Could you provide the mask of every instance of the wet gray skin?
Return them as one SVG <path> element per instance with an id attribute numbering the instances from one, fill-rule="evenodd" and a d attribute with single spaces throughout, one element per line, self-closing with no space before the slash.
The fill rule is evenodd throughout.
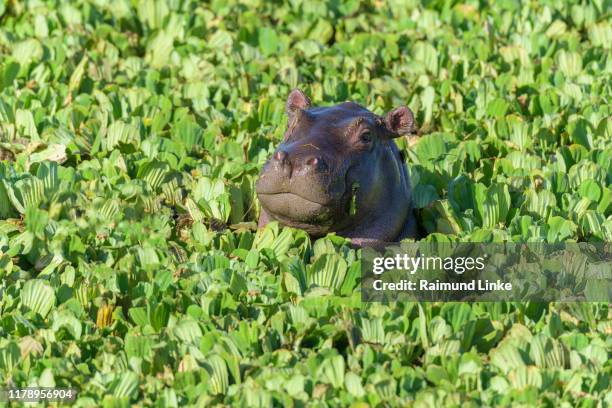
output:
<path id="1" fill-rule="evenodd" d="M 285 225 L 305 230 L 315 238 L 333 232 L 350 239 L 354 244 L 360 246 L 392 242 L 414 235 L 414 219 L 411 208 L 411 189 L 408 173 L 399 151 L 392 139 L 412 132 L 414 125 L 413 113 L 407 107 L 401 106 L 381 117 L 352 101 L 329 107 L 312 107 L 309 98 L 298 89 L 291 91 L 287 101 L 288 127 L 283 141 L 263 167 L 256 185 L 256 191 L 262 207 L 259 227 L 275 220 Z"/>

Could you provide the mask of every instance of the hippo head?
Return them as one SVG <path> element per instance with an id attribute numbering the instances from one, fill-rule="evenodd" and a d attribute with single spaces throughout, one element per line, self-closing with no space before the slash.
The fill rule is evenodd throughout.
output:
<path id="1" fill-rule="evenodd" d="M 399 188 L 400 194 L 409 187 L 405 170 L 397 148 L 391 139 L 412 132 L 414 120 L 412 112 L 406 107 L 398 107 L 382 117 L 355 103 L 349 102 L 327 107 L 312 107 L 309 98 L 297 88 L 291 92 L 286 103 L 288 126 L 282 142 L 265 165 L 256 184 L 256 191 L 268 221 L 276 220 L 285 225 L 303 229 L 314 236 L 321 236 L 331 232 L 341 233 L 354 230 L 366 219 L 372 219 L 390 197 Z"/>

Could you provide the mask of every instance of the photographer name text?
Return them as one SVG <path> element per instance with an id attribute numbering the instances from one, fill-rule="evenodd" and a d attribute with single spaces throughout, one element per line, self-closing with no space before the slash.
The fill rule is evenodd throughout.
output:
<path id="1" fill-rule="evenodd" d="M 381 280 L 374 280 L 372 285 L 374 290 L 381 291 L 458 291 L 512 291 L 512 283 L 499 280 L 494 281 L 484 280 L 472 280 L 468 282 L 443 282 L 438 280 L 430 281 L 421 278 L 418 282 L 407 280 L 401 280 L 397 282 L 385 282 Z"/>

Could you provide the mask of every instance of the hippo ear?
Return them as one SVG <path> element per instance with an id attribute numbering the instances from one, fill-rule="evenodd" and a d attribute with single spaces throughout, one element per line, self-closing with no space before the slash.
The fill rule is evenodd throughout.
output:
<path id="1" fill-rule="evenodd" d="M 286 106 L 286 112 L 289 116 L 293 116 L 294 113 L 300 109 L 307 109 L 311 104 L 310 100 L 301 90 L 297 89 L 293 89 L 290 93 L 287 99 Z"/>
<path id="2" fill-rule="evenodd" d="M 384 120 L 386 128 L 392 133 L 395 137 L 408 134 L 413 132 L 414 128 L 414 117 L 412 112 L 407 106 L 401 106 L 396 108 L 391 111 L 386 115 Z"/>

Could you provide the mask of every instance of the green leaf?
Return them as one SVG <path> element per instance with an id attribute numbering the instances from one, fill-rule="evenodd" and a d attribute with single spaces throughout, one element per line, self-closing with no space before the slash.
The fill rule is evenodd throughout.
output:
<path id="1" fill-rule="evenodd" d="M 78 90 L 83 79 L 89 59 L 87 55 L 88 54 L 84 54 L 81 60 L 77 66 L 72 73 L 68 85 L 68 94 Z"/>
<path id="2" fill-rule="evenodd" d="M 338 355 L 333 356 L 324 360 L 319 369 L 320 374 L 323 380 L 331 384 L 335 388 L 342 388 L 344 384 L 345 380 L 345 363 L 343 357 Z"/>
<path id="3" fill-rule="evenodd" d="M 44 239 L 44 230 L 47 225 L 49 220 L 47 212 L 38 209 L 32 206 L 26 207 L 25 216 L 26 229 L 30 232 L 35 235 L 40 239 Z"/>
<path id="4" fill-rule="evenodd" d="M 258 41 L 260 49 L 265 56 L 271 55 L 277 52 L 279 48 L 280 42 L 279 38 L 276 32 L 272 28 L 266 27 L 262 27 L 258 29 Z"/>
<path id="5" fill-rule="evenodd" d="M 16 368 L 19 363 L 21 359 L 21 352 L 19 346 L 14 342 L 9 342 L 0 347 L 0 370 L 5 373 L 10 373 Z"/>
<path id="6" fill-rule="evenodd" d="M 547 242 L 562 242 L 567 239 L 573 236 L 577 230 L 577 226 L 572 222 L 561 217 L 557 216 L 551 216 L 548 221 L 548 225 Z"/>
<path id="7" fill-rule="evenodd" d="M 47 316 L 55 304 L 55 293 L 52 287 L 45 281 L 37 279 L 33 279 L 26 282 L 21 293 L 21 305 L 41 315 L 43 318 Z"/>
<path id="8" fill-rule="evenodd" d="M 149 324 L 149 320 L 145 308 L 141 307 L 133 307 L 129 309 L 128 313 L 130 317 L 134 322 L 136 324 L 139 326 L 143 327 L 148 324 Z"/>
<path id="9" fill-rule="evenodd" d="M 347 372 L 345 376 L 345 387 L 348 392 L 352 395 L 357 398 L 361 398 L 365 395 L 365 391 L 361 383 L 360 377 L 356 374 L 352 372 Z"/>
<path id="10" fill-rule="evenodd" d="M 528 190 L 526 193 L 526 199 L 523 207 L 526 212 L 532 215 L 547 219 L 551 214 L 556 205 L 556 198 L 553 193 L 547 190 L 543 190 L 539 192 L 532 190 Z"/>
<path id="11" fill-rule="evenodd" d="M 211 394 L 225 394 L 229 386 L 229 377 L 227 367 L 225 362 L 219 355 L 213 355 L 206 359 L 205 367 L 210 376 L 210 383 L 209 383 Z"/>
<path id="12" fill-rule="evenodd" d="M 556 55 L 557 59 L 557 63 L 559 67 L 559 70 L 569 77 L 573 77 L 579 75 L 582 70 L 582 59 L 579 53 L 572 52 L 568 52 L 564 50 L 560 50 Z"/>
<path id="13" fill-rule="evenodd" d="M 153 191 L 157 191 L 162 185 L 166 180 L 170 171 L 170 167 L 167 163 L 156 160 L 152 160 L 140 166 L 138 172 L 137 177 L 143 179 L 150 187 Z"/>
<path id="14" fill-rule="evenodd" d="M 415 187 L 413 191 L 414 203 L 415 208 L 424 208 L 428 207 L 431 203 L 439 198 L 436 190 L 434 186 L 430 185 L 422 185 L 420 184 Z"/>
<path id="15" fill-rule="evenodd" d="M 113 395 L 117 397 L 128 397 L 132 398 L 136 396 L 138 389 L 139 385 L 139 381 L 138 376 L 135 372 L 127 371 L 120 374 L 118 379 L 111 388 Z"/>
<path id="16" fill-rule="evenodd" d="M 419 302 L 418 309 L 419 335 L 423 349 L 428 350 L 430 342 L 429 341 L 429 337 L 427 327 L 427 320 L 423 306 Z"/>
<path id="17" fill-rule="evenodd" d="M 196 343 L 202 336 L 202 331 L 199 326 L 197 322 L 189 318 L 185 318 L 176 324 L 173 330 L 174 334 L 182 341 L 188 343 Z"/>
<path id="18" fill-rule="evenodd" d="M 540 371 L 538 367 L 534 367 L 520 366 L 511 371 L 508 375 L 511 385 L 516 389 L 522 390 L 529 386 L 535 387 L 537 389 L 542 386 L 542 377 Z"/>
<path id="19" fill-rule="evenodd" d="M 29 138 L 33 141 L 37 141 L 41 139 L 40 138 L 34 117 L 31 111 L 20 109 L 15 110 L 15 125 L 18 131 L 20 131 L 25 137 Z"/>
<path id="20" fill-rule="evenodd" d="M 573 120 L 568 123 L 568 132 L 570 136 L 570 140 L 574 143 L 581 145 L 590 150 L 593 146 L 592 126 L 585 120 L 579 117 L 579 119 Z"/>
<path id="21" fill-rule="evenodd" d="M 598 184 L 598 183 L 593 180 L 586 180 L 578 187 L 578 191 L 581 196 L 595 202 L 599 202 L 601 198 L 602 194 L 602 188 Z"/>
<path id="22" fill-rule="evenodd" d="M 40 42 L 35 39 L 31 38 L 20 42 L 15 45 L 13 49 L 13 57 L 19 64 L 23 66 L 28 64 L 31 62 L 38 62 L 42 58 L 43 54 L 43 49 Z"/>
<path id="23" fill-rule="evenodd" d="M 368 343 L 379 344 L 384 344 L 385 340 L 385 333 L 383 324 L 382 319 L 378 318 L 370 319 L 362 318 L 360 323 L 361 335 L 364 341 Z"/>
<path id="24" fill-rule="evenodd" d="M 145 336 L 132 334 L 128 333 L 125 337 L 125 348 L 126 354 L 128 358 L 134 357 L 143 358 L 148 358 L 153 354 L 152 345 L 154 344 L 149 337 Z"/>
<path id="25" fill-rule="evenodd" d="M 427 367 L 426 376 L 427 380 L 438 386 L 445 382 L 451 381 L 445 369 L 439 366 L 435 365 L 430 365 Z"/>
<path id="26" fill-rule="evenodd" d="M 438 75 L 438 53 L 434 47 L 430 43 L 426 42 L 417 42 L 414 47 L 413 54 L 415 60 L 423 64 L 426 70 L 433 75 Z"/>
<path id="27" fill-rule="evenodd" d="M 137 143 L 140 139 L 138 130 L 135 126 L 119 121 L 114 122 L 108 127 L 106 136 L 104 139 L 103 145 L 106 151 L 110 151 L 120 143 L 126 144 L 131 143 Z"/>
<path id="28" fill-rule="evenodd" d="M 316 41 L 322 44 L 327 44 L 332 38 L 334 33 L 334 29 L 332 25 L 329 21 L 321 19 L 317 19 L 315 24 L 313 28 L 309 32 L 308 38 Z"/>
<path id="29" fill-rule="evenodd" d="M 52 330 L 57 333 L 62 328 L 66 329 L 70 334 L 74 340 L 80 340 L 82 333 L 83 329 L 81 321 L 75 317 L 75 316 L 71 311 L 67 310 L 62 311 L 54 314 L 52 318 Z"/>
<path id="30" fill-rule="evenodd" d="M 37 152 L 30 155 L 29 158 L 30 163 L 35 163 L 45 161 L 50 161 L 59 163 L 63 163 L 68 159 L 66 152 L 66 146 L 62 144 L 52 144 L 43 150 Z"/>
<path id="31" fill-rule="evenodd" d="M 307 285 L 315 285 L 336 290 L 340 289 L 344 281 L 348 268 L 345 260 L 334 254 L 324 254 L 317 259 L 312 265 L 307 268 Z"/>
<path id="32" fill-rule="evenodd" d="M 172 36 L 164 30 L 160 30 L 155 38 L 151 40 L 147 47 L 147 54 L 146 58 L 154 68 L 160 68 L 168 65 L 172 53 L 174 48 L 174 40 Z"/>
<path id="33" fill-rule="evenodd" d="M 17 62 L 9 59 L 1 66 L 0 71 L 0 91 L 13 85 L 13 82 L 16 78 L 19 72 L 20 68 L 20 64 Z"/>

